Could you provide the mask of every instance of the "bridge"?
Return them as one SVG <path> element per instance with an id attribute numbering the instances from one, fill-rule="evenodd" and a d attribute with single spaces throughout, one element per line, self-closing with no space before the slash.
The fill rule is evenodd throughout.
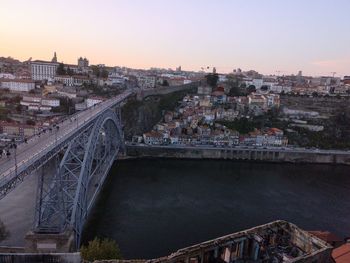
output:
<path id="1" fill-rule="evenodd" d="M 113 98 L 109 99 L 86 110 L 70 116 L 59 123 L 54 125 L 39 135 L 33 137 L 25 143 L 20 144 L 13 152 L 10 158 L 1 158 L 0 163 L 0 199 L 4 197 L 30 174 L 50 161 L 56 164 L 55 172 L 50 176 L 43 171 L 38 180 L 39 184 L 36 200 L 35 216 L 33 230 L 27 237 L 30 243 L 29 250 L 36 251 L 40 250 L 65 251 L 79 248 L 83 226 L 105 179 L 118 153 L 124 146 L 120 112 L 120 104 L 134 93 L 127 91 Z"/>

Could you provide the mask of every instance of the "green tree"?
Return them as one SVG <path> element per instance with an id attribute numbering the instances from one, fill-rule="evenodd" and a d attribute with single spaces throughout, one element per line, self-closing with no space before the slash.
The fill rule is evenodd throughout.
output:
<path id="1" fill-rule="evenodd" d="M 100 77 L 100 70 L 98 66 L 94 65 L 93 65 L 89 68 L 91 68 L 93 73 L 96 77 Z"/>
<path id="2" fill-rule="evenodd" d="M 6 228 L 3 222 L 0 219 L 0 242 L 4 240 L 10 236 L 8 235 L 10 235 L 8 230 Z"/>
<path id="3" fill-rule="evenodd" d="M 248 89 L 248 93 L 251 93 L 256 92 L 256 87 L 253 85 L 249 85 Z"/>
<path id="4" fill-rule="evenodd" d="M 107 78 L 109 74 L 109 73 L 106 69 L 102 69 L 100 72 L 100 77 L 105 78 Z"/>
<path id="5" fill-rule="evenodd" d="M 68 67 L 66 73 L 67 75 L 72 76 L 74 72 L 73 71 L 68 65 Z"/>
<path id="6" fill-rule="evenodd" d="M 235 86 L 231 87 L 231 88 L 229 92 L 229 96 L 241 96 L 241 91 L 239 87 L 238 86 Z"/>
<path id="7" fill-rule="evenodd" d="M 162 85 L 163 86 L 169 86 L 168 80 L 164 79 Z"/>
<path id="8" fill-rule="evenodd" d="M 59 64 L 56 70 L 56 74 L 59 75 L 65 75 L 66 73 L 66 69 L 65 71 L 64 65 L 63 63 L 59 63 Z"/>
<path id="9" fill-rule="evenodd" d="M 16 107 L 16 111 L 20 113 L 22 109 L 21 105 L 19 103 Z"/>
<path id="10" fill-rule="evenodd" d="M 119 247 L 115 241 L 113 240 L 108 239 L 104 239 L 102 240 L 96 237 L 93 241 L 89 241 L 88 245 L 86 246 L 83 245 L 80 250 L 82 258 L 87 261 L 102 260 L 117 259 L 121 259 L 122 257 Z"/>
<path id="11" fill-rule="evenodd" d="M 212 73 L 208 74 L 204 77 L 206 77 L 207 84 L 212 87 L 215 88 L 217 84 L 219 77 L 217 73 Z"/>
<path id="12" fill-rule="evenodd" d="M 34 120 L 29 119 L 29 120 L 26 121 L 26 124 L 29 125 L 34 126 L 36 124 Z"/>
<path id="13" fill-rule="evenodd" d="M 263 85 L 263 87 L 262 85 L 260 89 L 263 91 L 268 91 L 269 87 L 265 85 Z"/>

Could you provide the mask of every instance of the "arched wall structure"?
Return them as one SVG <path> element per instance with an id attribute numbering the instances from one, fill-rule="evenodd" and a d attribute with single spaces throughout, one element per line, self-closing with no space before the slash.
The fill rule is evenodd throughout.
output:
<path id="1" fill-rule="evenodd" d="M 60 234 L 69 231 L 73 232 L 75 249 L 79 248 L 83 227 L 89 213 L 111 167 L 119 151 L 124 145 L 122 130 L 120 120 L 115 111 L 108 109 L 101 114 L 95 121 L 89 125 L 76 137 L 70 142 L 65 150 L 63 157 L 54 175 L 49 181 L 43 173 L 39 179 L 39 184 L 37 198 L 34 227 L 33 232 L 39 234 Z"/>

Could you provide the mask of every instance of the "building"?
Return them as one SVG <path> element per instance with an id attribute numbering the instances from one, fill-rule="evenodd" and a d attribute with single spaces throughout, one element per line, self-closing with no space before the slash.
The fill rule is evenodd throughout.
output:
<path id="1" fill-rule="evenodd" d="M 145 143 L 145 144 L 150 145 L 159 145 L 163 144 L 164 140 L 163 136 L 160 132 L 152 131 L 151 132 L 145 133 L 143 135 L 143 139 Z"/>
<path id="2" fill-rule="evenodd" d="M 69 75 L 58 75 L 54 77 L 55 82 L 57 82 L 63 84 L 66 86 L 73 86 L 74 84 L 73 77 Z"/>
<path id="3" fill-rule="evenodd" d="M 81 70 L 85 69 L 89 67 L 89 60 L 87 58 L 83 58 L 81 56 L 78 60 L 78 68 Z"/>
<path id="4" fill-rule="evenodd" d="M 55 75 L 56 75 L 56 71 L 59 64 L 56 62 L 52 62 L 37 60 L 30 62 L 31 73 L 32 79 L 36 81 L 38 81 L 54 79 Z"/>
<path id="5" fill-rule="evenodd" d="M 262 109 L 266 109 L 267 107 L 267 100 L 265 96 L 260 94 L 259 94 L 254 93 L 247 96 L 248 98 L 249 106 L 256 106 Z"/>
<path id="6" fill-rule="evenodd" d="M 25 106 L 29 109 L 27 110 L 38 111 L 49 111 L 54 107 L 59 107 L 60 105 L 60 100 L 58 99 L 41 97 L 35 96 L 25 95 L 21 101 L 20 104 L 23 106 Z"/>
<path id="7" fill-rule="evenodd" d="M 324 263 L 332 262 L 331 256 L 332 248 L 329 244 L 288 222 L 279 220 L 263 225 L 231 234 L 198 244 L 175 251 L 168 256 L 148 261 L 152 263 L 220 263 L 259 262 L 263 263 L 272 262 L 280 263 L 284 262 L 303 263 Z M 350 261 L 341 261 L 345 263 Z"/>
<path id="8" fill-rule="evenodd" d="M 73 99 L 77 97 L 77 92 L 75 88 L 73 87 L 60 87 L 58 88 L 57 89 L 57 94 L 63 97 L 67 97 L 71 99 Z"/>
<path id="9" fill-rule="evenodd" d="M 157 80 L 156 76 L 150 75 L 139 75 L 141 76 L 137 76 L 137 81 L 140 88 L 145 89 L 151 88 L 155 88 L 156 84 L 156 80 Z"/>
<path id="10" fill-rule="evenodd" d="M 350 244 L 349 242 L 339 247 L 334 249 L 332 253 L 332 257 L 335 263 L 349 263 L 350 261 Z"/>
<path id="11" fill-rule="evenodd" d="M 341 246 L 344 242 L 344 240 L 333 233 L 332 233 L 328 231 L 307 231 L 311 234 L 323 240 L 335 248 Z"/>
<path id="12" fill-rule="evenodd" d="M 210 95 L 212 92 L 212 87 L 208 86 L 204 86 L 200 85 L 197 89 L 197 93 L 200 95 Z"/>
<path id="13" fill-rule="evenodd" d="M 91 107 L 97 104 L 102 102 L 103 100 L 103 98 L 95 97 L 91 97 L 86 99 L 86 104 L 87 108 Z"/>
<path id="14" fill-rule="evenodd" d="M 51 62 L 56 63 L 57 63 L 57 57 L 56 52 L 54 52 L 54 56 L 51 61 Z"/>
<path id="15" fill-rule="evenodd" d="M 13 74 L 7 73 L 0 73 L 0 79 L 4 78 L 7 79 L 15 79 L 16 78 Z"/>
<path id="16" fill-rule="evenodd" d="M 37 126 L 33 126 L 29 125 L 14 123 L 4 122 L 0 122 L 0 130 L 2 130 L 2 133 L 12 136 L 29 137 L 30 137 L 38 133 L 39 129 Z"/>
<path id="17" fill-rule="evenodd" d="M 61 106 L 60 105 L 60 101 L 59 99 L 47 98 L 42 98 L 41 103 L 42 106 L 57 107 Z"/>
<path id="18" fill-rule="evenodd" d="M 4 89 L 8 89 L 13 92 L 28 92 L 31 90 L 35 89 L 35 82 L 31 80 L 27 79 L 11 79 L 3 78 L 1 79 L 0 80 L 0 88 Z"/>
<path id="19" fill-rule="evenodd" d="M 90 80 L 88 76 L 78 75 L 71 75 L 73 76 L 67 75 L 58 75 L 56 76 L 55 77 L 55 82 L 60 83 L 66 86 L 70 87 L 77 86 L 81 86 L 85 83 L 89 84 L 90 82 Z"/>

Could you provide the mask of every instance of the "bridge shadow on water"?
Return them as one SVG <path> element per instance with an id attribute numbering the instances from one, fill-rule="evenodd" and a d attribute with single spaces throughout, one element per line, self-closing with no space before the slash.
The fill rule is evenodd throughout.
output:
<path id="1" fill-rule="evenodd" d="M 84 229 L 83 240 L 84 244 L 96 236 L 113 238 L 119 244 L 125 258 L 152 258 L 166 255 L 180 248 L 278 219 L 290 221 L 307 230 L 329 230 L 342 237 L 350 235 L 350 226 L 348 222 L 350 215 L 350 167 L 342 166 L 299 164 L 275 164 L 223 161 L 144 159 L 117 162 L 112 168 L 99 197 Z"/>

